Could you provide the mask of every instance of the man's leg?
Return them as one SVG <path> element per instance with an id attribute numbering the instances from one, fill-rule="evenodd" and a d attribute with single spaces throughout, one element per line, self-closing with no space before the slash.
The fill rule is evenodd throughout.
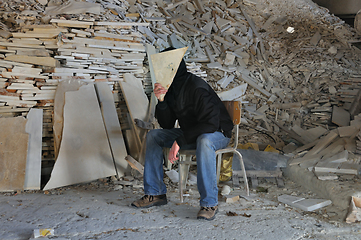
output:
<path id="1" fill-rule="evenodd" d="M 144 180 L 144 188 L 145 196 L 141 199 L 137 201 L 132 203 L 133 206 L 140 207 L 149 207 L 157 205 L 162 205 L 167 203 L 165 195 L 167 190 L 163 180 L 164 175 L 163 170 L 163 147 L 168 147 L 170 148 L 177 137 L 183 134 L 181 129 L 173 128 L 175 129 L 157 129 L 151 130 L 147 133 L 146 140 L 146 147 L 145 160 L 143 182 Z"/>
<path id="2" fill-rule="evenodd" d="M 215 152 L 219 149 L 227 147 L 229 143 L 230 139 L 226 137 L 220 132 L 213 133 L 209 133 L 200 135 L 197 140 L 196 159 L 197 157 L 197 184 L 200 195 L 200 202 L 201 210 L 198 214 L 198 218 L 204 219 L 211 220 L 213 219 L 218 209 L 217 207 L 218 203 L 218 194 L 216 162 L 216 154 Z"/>

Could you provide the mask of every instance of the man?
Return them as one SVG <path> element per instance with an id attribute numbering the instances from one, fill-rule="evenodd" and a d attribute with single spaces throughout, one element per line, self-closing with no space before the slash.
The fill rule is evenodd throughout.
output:
<path id="1" fill-rule="evenodd" d="M 171 85 L 167 90 L 159 84 L 155 84 L 154 93 L 158 100 L 155 113 L 158 122 L 163 129 L 155 129 L 148 132 L 146 139 L 146 149 L 144 171 L 144 189 L 145 195 L 139 200 L 132 203 L 132 207 L 145 208 L 153 206 L 159 206 L 167 204 L 166 191 L 166 187 L 163 181 L 163 147 L 168 147 L 170 150 L 168 159 L 173 163 L 178 159 L 177 154 L 180 149 L 196 149 L 197 171 L 197 184 L 200 195 L 200 204 L 201 208 L 196 218 L 200 219 L 213 220 L 218 210 L 218 193 L 216 167 L 216 156 L 215 151 L 227 146 L 230 140 L 233 124 L 225 107 L 215 92 L 204 80 L 193 74 L 188 72 L 184 60 L 182 60 Z M 180 127 L 181 128 L 174 128 L 177 119 Z M 164 50 L 166 51 L 174 49 L 174 48 Z M 161 99 L 163 94 L 164 100 Z"/>

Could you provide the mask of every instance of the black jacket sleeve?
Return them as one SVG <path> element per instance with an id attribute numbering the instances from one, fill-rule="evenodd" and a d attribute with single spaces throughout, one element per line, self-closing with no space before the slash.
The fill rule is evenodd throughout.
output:
<path id="1" fill-rule="evenodd" d="M 156 106 L 155 113 L 155 117 L 157 118 L 158 122 L 162 128 L 166 129 L 170 129 L 174 127 L 176 121 L 176 117 L 174 113 L 170 107 L 169 106 L 166 100 L 162 101 L 161 103 L 160 100 Z"/>

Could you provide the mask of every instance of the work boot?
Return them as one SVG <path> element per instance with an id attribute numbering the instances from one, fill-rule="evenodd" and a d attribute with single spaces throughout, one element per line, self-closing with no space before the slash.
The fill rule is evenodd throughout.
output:
<path id="1" fill-rule="evenodd" d="M 164 195 L 145 195 L 140 199 L 136 201 L 134 201 L 131 205 L 138 208 L 148 208 L 154 206 L 159 206 L 167 204 L 167 201 L 166 194 L 162 194 Z"/>
<path id="2" fill-rule="evenodd" d="M 216 214 L 218 211 L 218 206 L 213 206 L 215 207 L 201 207 L 201 208 L 197 215 L 197 219 L 213 220 L 214 219 Z"/>

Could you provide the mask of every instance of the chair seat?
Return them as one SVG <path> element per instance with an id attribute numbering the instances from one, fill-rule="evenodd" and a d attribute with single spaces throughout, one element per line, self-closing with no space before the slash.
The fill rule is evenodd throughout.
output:
<path id="1" fill-rule="evenodd" d="M 225 153 L 237 151 L 235 148 L 231 147 L 227 147 L 227 148 L 220 149 L 216 151 L 216 154 Z"/>
<path id="2" fill-rule="evenodd" d="M 184 150 L 180 149 L 182 150 L 179 150 L 179 155 L 183 154 L 188 155 L 195 155 L 196 153 L 196 149 Z"/>

